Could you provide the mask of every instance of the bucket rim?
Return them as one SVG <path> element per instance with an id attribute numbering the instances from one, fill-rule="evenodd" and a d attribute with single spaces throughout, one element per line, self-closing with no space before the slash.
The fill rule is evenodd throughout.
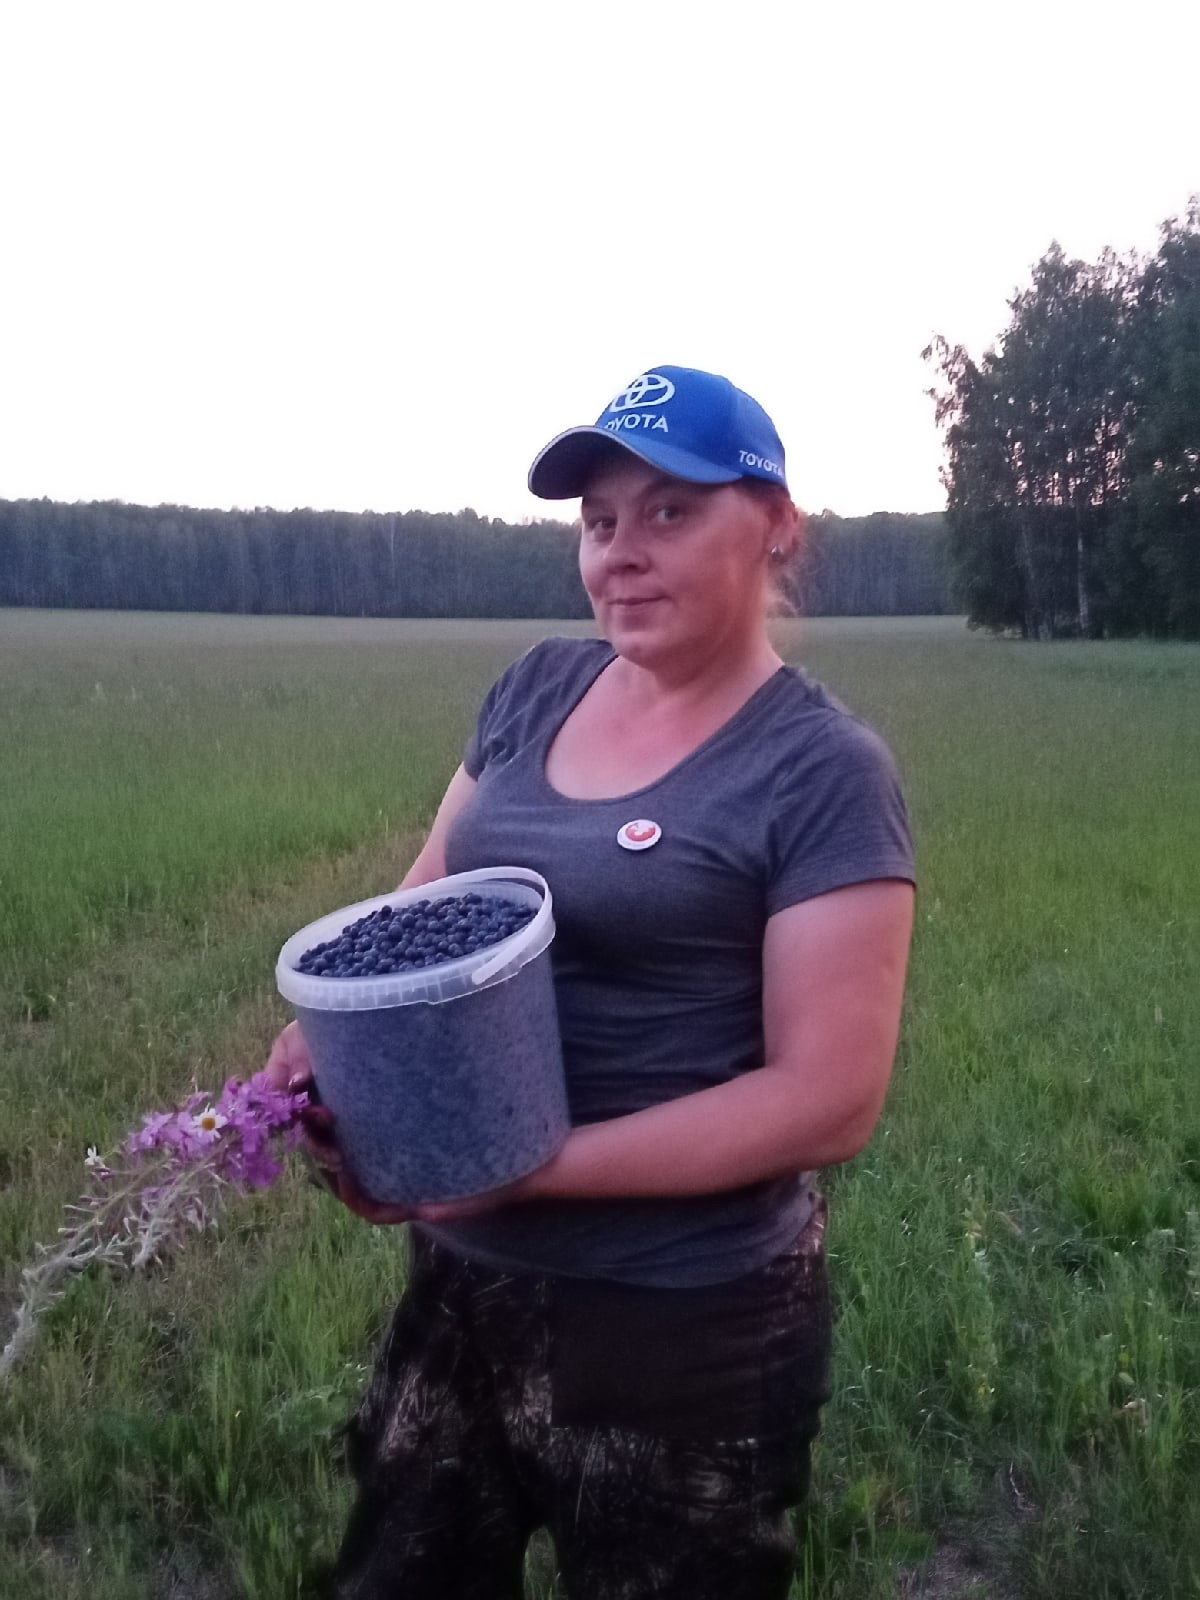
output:
<path id="1" fill-rule="evenodd" d="M 314 1010 L 366 1011 L 420 1003 L 441 1004 L 505 981 L 546 951 L 554 935 L 552 895 L 546 880 L 533 869 L 517 866 L 496 866 L 452 874 L 414 887 L 382 894 L 328 913 L 295 932 L 280 949 L 275 972 L 277 990 L 294 1006 Z M 335 979 L 301 973 L 295 964 L 304 951 L 341 933 L 346 925 L 387 905 L 402 906 L 425 900 L 448 899 L 480 887 L 497 899 L 505 885 L 518 889 L 527 904 L 530 891 L 540 899 L 535 914 L 525 926 L 498 943 L 439 964 L 409 972 Z"/>

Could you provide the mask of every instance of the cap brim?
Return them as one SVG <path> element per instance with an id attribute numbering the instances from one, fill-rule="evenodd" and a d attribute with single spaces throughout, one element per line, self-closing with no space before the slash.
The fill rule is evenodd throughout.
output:
<path id="1" fill-rule="evenodd" d="M 551 500 L 577 498 L 581 495 L 596 464 L 608 447 L 617 446 L 642 461 L 668 474 L 690 482 L 717 484 L 737 481 L 741 474 L 717 467 L 687 452 L 651 437 L 629 437 L 598 426 L 580 426 L 566 431 L 555 437 L 535 458 L 528 475 L 528 487 L 535 496 Z"/>

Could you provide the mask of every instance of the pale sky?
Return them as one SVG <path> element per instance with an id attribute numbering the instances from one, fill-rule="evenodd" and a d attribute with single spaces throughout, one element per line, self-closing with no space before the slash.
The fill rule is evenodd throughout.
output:
<path id="1" fill-rule="evenodd" d="M 1006 300 L 1055 237 L 1071 255 L 1155 245 L 1160 224 L 1200 189 L 1200 7 L 1192 0 L 1006 0 L 813 5 L 778 1 L 390 0 L 0 0 L 0 495 L 207 505 L 458 510 L 515 518 L 574 513 L 527 495 L 528 461 L 555 432 L 593 419 L 630 377 L 659 363 L 723 371 L 768 408 L 786 444 L 790 485 L 802 506 L 847 514 L 940 508 L 939 448 L 920 351 L 936 331 L 980 354 L 1007 323 Z"/>

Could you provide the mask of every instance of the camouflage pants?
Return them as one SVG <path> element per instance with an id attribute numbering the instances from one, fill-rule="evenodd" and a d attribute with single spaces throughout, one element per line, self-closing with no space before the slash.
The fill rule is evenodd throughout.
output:
<path id="1" fill-rule="evenodd" d="M 469 1264 L 415 1232 L 409 1283 L 386 1335 L 369 1388 L 349 1430 L 349 1454 L 359 1491 L 339 1560 L 336 1593 L 349 1600 L 520 1600 L 526 1543 L 536 1527 L 549 1529 L 569 1600 L 783 1600 L 791 1581 L 795 1543 L 788 1509 L 804 1499 L 819 1407 L 827 1397 L 830 1317 L 821 1240 L 824 1213 L 817 1215 L 789 1251 L 761 1271 L 709 1289 L 655 1290 L 572 1280 L 516 1277 Z"/>

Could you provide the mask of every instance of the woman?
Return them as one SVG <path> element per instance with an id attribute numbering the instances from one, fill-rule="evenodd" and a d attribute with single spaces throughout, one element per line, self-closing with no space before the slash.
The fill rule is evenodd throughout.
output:
<path id="1" fill-rule="evenodd" d="M 774 652 L 765 627 L 773 574 L 796 550 L 802 521 L 786 490 L 783 449 L 765 411 L 723 377 L 665 366 L 639 376 L 591 425 L 557 436 L 534 461 L 529 486 L 546 499 L 581 497 L 580 571 L 603 637 L 539 643 L 497 681 L 404 888 L 488 864 L 524 864 L 547 877 L 555 902 L 554 974 L 574 1127 L 561 1151 L 541 1169 L 495 1193 L 410 1213 L 372 1203 L 340 1169 L 329 1130 L 315 1129 L 334 1192 L 370 1221 L 413 1220 L 411 1273 L 350 1436 L 359 1496 L 341 1555 L 339 1591 L 346 1596 L 518 1597 L 530 1530 L 548 1526 L 571 1600 L 785 1596 L 795 1555 L 788 1509 L 803 1499 L 819 1407 L 826 1397 L 830 1320 L 822 1251 L 824 1211 L 811 1172 L 854 1156 L 869 1138 L 883 1101 L 895 1049 L 912 915 L 912 850 L 891 759 L 878 738 Z M 310 1068 L 294 1024 L 278 1040 L 269 1067 L 279 1083 L 304 1081 Z"/>

